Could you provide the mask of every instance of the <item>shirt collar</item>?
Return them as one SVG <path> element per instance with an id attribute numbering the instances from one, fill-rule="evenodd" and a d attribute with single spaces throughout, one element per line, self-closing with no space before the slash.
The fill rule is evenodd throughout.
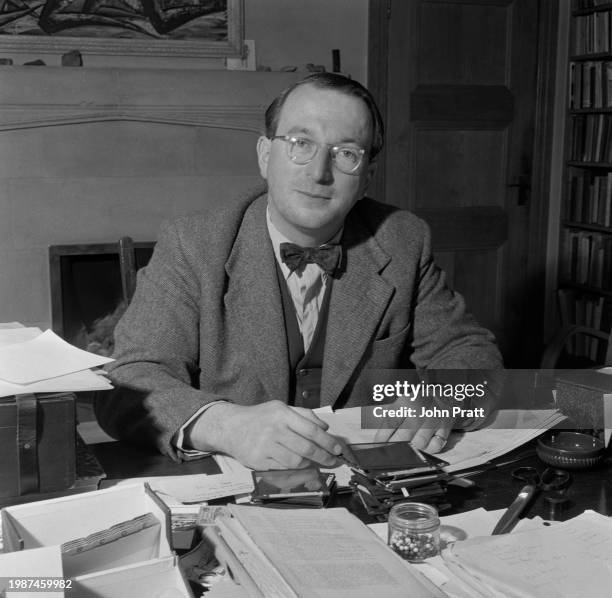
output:
<path id="1" fill-rule="evenodd" d="M 281 259 L 280 252 L 280 243 L 293 243 L 289 239 L 284 236 L 275 226 L 271 221 L 269 204 L 266 209 L 266 219 L 268 232 L 272 243 L 274 254 L 286 281 L 292 273 L 292 272 Z M 327 242 L 328 243 L 338 243 L 342 237 L 343 227 Z"/>

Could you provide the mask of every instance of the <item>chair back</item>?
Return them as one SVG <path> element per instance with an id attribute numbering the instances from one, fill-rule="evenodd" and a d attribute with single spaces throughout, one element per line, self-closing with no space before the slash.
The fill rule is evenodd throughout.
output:
<path id="1" fill-rule="evenodd" d="M 119 260 L 123 299 L 126 305 L 130 303 L 136 288 L 136 260 L 133 239 L 128 236 L 121 237 L 118 242 L 119 252 Z"/>

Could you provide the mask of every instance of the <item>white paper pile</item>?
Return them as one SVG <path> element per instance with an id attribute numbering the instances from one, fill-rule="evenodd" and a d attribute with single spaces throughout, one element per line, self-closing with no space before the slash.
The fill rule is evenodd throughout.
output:
<path id="1" fill-rule="evenodd" d="M 71 345 L 63 340 L 50 330 L 43 333 L 39 328 L 25 327 L 16 322 L 0 325 L 0 397 L 28 393 L 57 392 L 72 392 L 108 389 L 112 387 L 106 378 L 91 371 L 90 369 L 109 363 L 112 359 L 87 352 Z"/>
<path id="2" fill-rule="evenodd" d="M 547 598 L 551 596 L 571 598 L 584 595 L 583 589 L 589 588 L 588 596 L 598 597 L 609 596 L 609 589 L 612 582 L 612 565 L 609 556 L 612 545 L 612 518 L 588 510 L 567 522 L 546 521 L 539 517 L 521 519 L 510 534 L 491 536 L 491 532 L 505 510 L 488 511 L 479 509 L 440 518 L 441 526 L 440 532 L 442 555 L 427 559 L 422 563 L 406 565 L 417 569 L 451 598 Z M 383 540 L 387 542 L 387 523 L 379 523 L 368 526 Z"/>
<path id="3" fill-rule="evenodd" d="M 486 427 L 473 432 L 463 433 L 452 433 L 446 448 L 441 457 L 450 464 L 444 469 L 449 472 L 454 472 L 478 467 L 511 451 L 523 445 L 564 420 L 565 416 L 556 410 L 501 410 L 496 413 L 493 421 Z"/>
<path id="4" fill-rule="evenodd" d="M 146 482 L 170 508 L 179 513 L 178 505 L 193 505 L 199 503 L 204 504 L 208 501 L 226 497 L 247 494 L 253 492 L 253 482 L 251 470 L 243 466 L 233 458 L 221 455 L 214 455 L 221 470 L 220 474 L 193 474 L 174 476 L 152 476 L 141 478 L 132 478 L 120 480 L 107 480 L 102 483 L 103 487 L 129 485 L 139 482 Z"/>
<path id="5" fill-rule="evenodd" d="M 612 518 L 591 511 L 586 512 L 566 522 L 549 527 L 541 527 L 510 534 L 474 538 L 451 545 L 442 555 L 448 570 L 470 588 L 470 597 L 502 596 L 506 598 L 573 598 L 587 595 L 592 598 L 609 598 L 612 585 Z"/>

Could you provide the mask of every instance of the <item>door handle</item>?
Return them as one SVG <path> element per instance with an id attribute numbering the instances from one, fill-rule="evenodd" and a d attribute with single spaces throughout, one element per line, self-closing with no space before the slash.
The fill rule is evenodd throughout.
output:
<path id="1" fill-rule="evenodd" d="M 505 185 L 509 188 L 518 188 L 518 197 L 517 206 L 524 206 L 528 204 L 529 198 L 529 193 L 531 188 L 528 181 L 528 177 L 524 175 L 518 176 L 519 182 Z"/>

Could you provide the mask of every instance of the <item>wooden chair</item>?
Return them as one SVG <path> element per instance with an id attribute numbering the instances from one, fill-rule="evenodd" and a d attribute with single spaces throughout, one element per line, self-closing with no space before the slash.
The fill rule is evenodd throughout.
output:
<path id="1" fill-rule="evenodd" d="M 119 239 L 118 243 L 119 253 L 119 258 L 120 270 L 123 298 L 125 305 L 129 304 L 134 294 L 136 286 L 136 260 L 134 243 L 131 237 L 126 236 Z"/>
<path id="2" fill-rule="evenodd" d="M 541 361 L 541 369 L 565 368 L 578 369 L 603 365 L 612 365 L 612 351 L 611 334 L 601 329 L 605 304 L 604 298 L 572 289 L 559 289 L 557 293 L 561 323 L 560 328 L 545 348 Z"/>
<path id="3" fill-rule="evenodd" d="M 555 369 L 558 365 L 564 350 L 568 343 L 583 335 L 594 340 L 598 344 L 605 342 L 607 346 L 604 359 L 598 365 L 598 358 L 589 364 L 585 361 L 582 365 L 586 366 L 605 365 L 612 365 L 612 343 L 610 343 L 611 333 L 584 326 L 573 325 L 567 327 L 561 328 L 549 343 L 545 349 L 541 361 L 541 369 Z M 598 350 L 598 355 L 602 352 Z"/>

